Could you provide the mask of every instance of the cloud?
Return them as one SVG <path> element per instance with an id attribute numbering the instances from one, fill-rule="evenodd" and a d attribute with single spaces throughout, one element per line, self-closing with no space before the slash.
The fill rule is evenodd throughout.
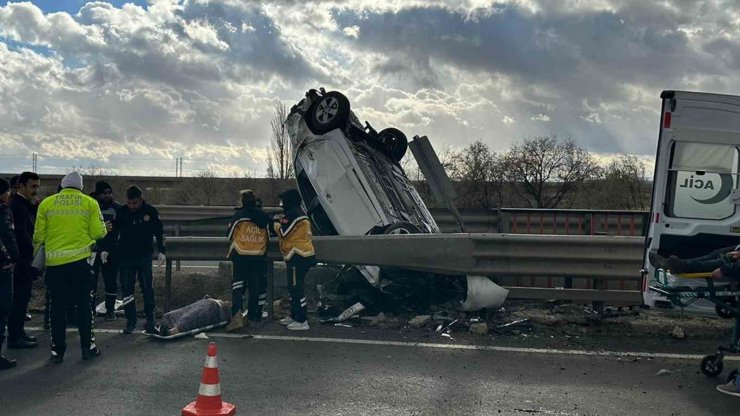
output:
<path id="1" fill-rule="evenodd" d="M 261 174 L 265 169 L 265 147 L 270 136 L 269 123 L 275 101 L 296 102 L 306 89 L 322 85 L 346 93 L 359 117 L 379 128 L 395 126 L 408 133 L 428 135 L 437 148 L 466 145 L 480 139 L 499 152 L 524 137 L 550 135 L 570 137 L 596 154 L 634 153 L 649 157 L 654 151 L 661 89 L 685 89 L 740 94 L 740 14 L 731 0 L 646 2 L 638 0 L 500 0 L 316 0 L 312 1 L 152 0 L 146 5 L 88 2 L 72 13 L 48 13 L 31 3 L 10 3 L 0 8 L 0 142 L 20 161 L 37 152 L 57 166 L 77 160 L 104 162 L 121 171 L 169 172 L 174 157 L 189 157 L 193 166 L 221 166 L 223 172 L 233 172 L 238 165 Z"/>

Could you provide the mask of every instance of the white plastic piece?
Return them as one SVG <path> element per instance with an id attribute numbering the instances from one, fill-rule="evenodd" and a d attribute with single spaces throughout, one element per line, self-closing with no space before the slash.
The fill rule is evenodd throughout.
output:
<path id="1" fill-rule="evenodd" d="M 489 278 L 482 276 L 467 276 L 467 293 L 466 300 L 457 308 L 462 311 L 474 311 L 486 308 L 499 308 L 507 298 L 509 291 L 492 282 Z"/>

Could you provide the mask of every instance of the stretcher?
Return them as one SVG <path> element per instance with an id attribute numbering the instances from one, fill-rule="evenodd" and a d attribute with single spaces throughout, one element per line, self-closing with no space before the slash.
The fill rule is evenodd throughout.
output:
<path id="1" fill-rule="evenodd" d="M 725 319 L 734 319 L 735 323 L 730 344 L 719 346 L 715 354 L 705 356 L 701 362 L 700 370 L 704 374 L 711 377 L 719 376 L 723 370 L 723 359 L 726 354 L 740 354 L 740 298 L 739 281 L 716 281 L 711 277 L 711 273 L 690 273 L 675 275 L 682 279 L 704 279 L 707 286 L 694 287 L 672 285 L 670 272 L 662 269 L 656 269 L 655 276 L 656 284 L 649 286 L 649 290 L 658 293 L 666 298 L 674 305 L 680 307 L 685 307 L 700 299 L 704 299 L 715 304 L 715 311 L 717 315 Z M 729 374 L 728 381 L 735 380 L 739 370 L 736 369 Z"/>
<path id="2" fill-rule="evenodd" d="M 201 332 L 205 332 L 210 330 L 223 327 L 227 325 L 229 321 L 221 321 L 221 322 L 203 327 L 193 329 L 193 330 L 182 332 L 172 335 L 167 336 L 163 336 L 158 334 L 152 334 L 144 332 L 144 334 L 150 337 L 161 340 L 172 340 L 180 338 L 191 335 L 197 334 Z"/>

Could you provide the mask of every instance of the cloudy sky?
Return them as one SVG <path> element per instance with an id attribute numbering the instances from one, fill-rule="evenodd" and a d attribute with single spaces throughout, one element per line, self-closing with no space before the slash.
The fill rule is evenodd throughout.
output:
<path id="1" fill-rule="evenodd" d="M 427 134 L 437 148 L 463 146 L 480 139 L 498 151 L 525 137 L 554 134 L 570 138 L 600 156 L 628 153 L 649 157 L 654 151 L 659 119 L 659 94 L 662 89 L 685 89 L 740 94 L 740 10 L 736 0 L 526 0 L 493 2 L 482 0 L 342 0 L 337 1 L 159 0 L 114 1 L 52 0 L 15 3 L 0 1 L 0 172 L 30 169 L 32 153 L 38 153 L 40 173 L 96 165 L 121 174 L 174 174 L 176 156 L 185 158 L 185 174 L 210 167 L 224 174 L 264 174 L 270 119 L 276 101 L 296 102 L 308 88 L 320 86 L 345 92 L 360 118 L 380 127 L 397 126 L 409 135 Z"/>

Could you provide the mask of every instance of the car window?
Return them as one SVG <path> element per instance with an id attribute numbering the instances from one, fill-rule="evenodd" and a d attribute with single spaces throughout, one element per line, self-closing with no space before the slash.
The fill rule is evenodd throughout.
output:
<path id="1" fill-rule="evenodd" d="M 704 219 L 720 220 L 732 216 L 735 212 L 735 206 L 731 200 L 731 192 L 738 186 L 738 168 L 739 152 L 737 146 L 718 144 L 691 142 L 675 142 L 673 145 L 668 186 L 670 190 L 667 203 L 667 212 L 669 216 L 679 218 Z"/>

